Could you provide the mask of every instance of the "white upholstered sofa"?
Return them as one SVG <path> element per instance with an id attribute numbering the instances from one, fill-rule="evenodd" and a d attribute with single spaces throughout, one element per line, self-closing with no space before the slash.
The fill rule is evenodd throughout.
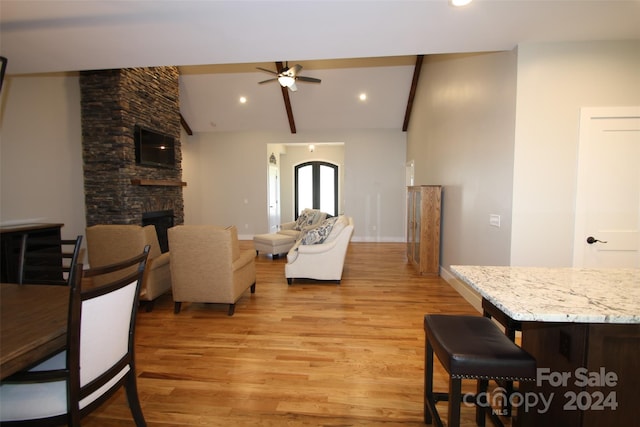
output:
<path id="1" fill-rule="evenodd" d="M 292 284 L 295 278 L 300 278 L 341 282 L 342 275 L 347 248 L 352 236 L 354 228 L 353 218 L 341 214 L 340 216 L 327 219 L 317 227 L 304 232 L 287 254 L 287 263 L 285 267 L 285 274 L 288 284 Z"/>

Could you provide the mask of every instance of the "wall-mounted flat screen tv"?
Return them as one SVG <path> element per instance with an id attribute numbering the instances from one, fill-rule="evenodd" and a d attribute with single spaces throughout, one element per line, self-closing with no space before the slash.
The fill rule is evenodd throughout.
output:
<path id="1" fill-rule="evenodd" d="M 136 125 L 134 133 L 136 164 L 160 167 L 171 167 L 175 165 L 175 140 L 173 137 Z"/>

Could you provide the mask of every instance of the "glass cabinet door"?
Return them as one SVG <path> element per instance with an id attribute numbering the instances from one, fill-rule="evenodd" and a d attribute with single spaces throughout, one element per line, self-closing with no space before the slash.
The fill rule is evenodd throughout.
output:
<path id="1" fill-rule="evenodd" d="M 420 265 L 420 257 L 421 223 L 421 191 L 415 191 L 414 206 L 414 238 L 413 240 L 414 244 L 414 248 L 413 253 L 415 262 Z"/>

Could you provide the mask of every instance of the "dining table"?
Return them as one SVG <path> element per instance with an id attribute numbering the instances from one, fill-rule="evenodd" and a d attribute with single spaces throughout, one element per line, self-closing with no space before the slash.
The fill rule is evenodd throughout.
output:
<path id="1" fill-rule="evenodd" d="M 496 311 L 502 323 L 521 330 L 520 345 L 537 360 L 537 377 L 535 382 L 522 382 L 517 393 L 517 426 L 533 427 L 545 425 L 571 426 L 638 425 L 638 409 L 637 398 L 640 393 L 640 269 L 628 268 L 611 268 L 595 269 L 585 268 L 454 265 L 450 267 L 454 275 L 482 297 L 482 306 Z"/>
<path id="2" fill-rule="evenodd" d="M 36 285 L 7 283 L 0 283 L 0 379 L 4 379 L 14 373 L 28 368 L 43 359 L 65 348 L 70 290 L 69 286 Z"/>

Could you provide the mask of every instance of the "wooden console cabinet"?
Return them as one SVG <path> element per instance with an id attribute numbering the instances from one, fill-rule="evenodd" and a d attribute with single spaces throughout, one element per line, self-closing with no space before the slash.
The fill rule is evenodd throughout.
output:
<path id="1" fill-rule="evenodd" d="M 23 224 L 12 226 L 6 226 L 0 227 L 0 274 L 2 283 L 17 283 L 18 279 L 18 269 L 21 241 L 23 235 L 27 234 L 38 239 L 48 238 L 60 240 L 61 236 L 61 228 L 64 224 L 35 223 L 33 224 Z"/>
<path id="2" fill-rule="evenodd" d="M 439 275 L 439 267 L 441 215 L 441 207 L 442 187 L 437 185 L 408 186 L 407 203 L 407 257 L 421 275 L 430 275 L 435 276 Z"/>

